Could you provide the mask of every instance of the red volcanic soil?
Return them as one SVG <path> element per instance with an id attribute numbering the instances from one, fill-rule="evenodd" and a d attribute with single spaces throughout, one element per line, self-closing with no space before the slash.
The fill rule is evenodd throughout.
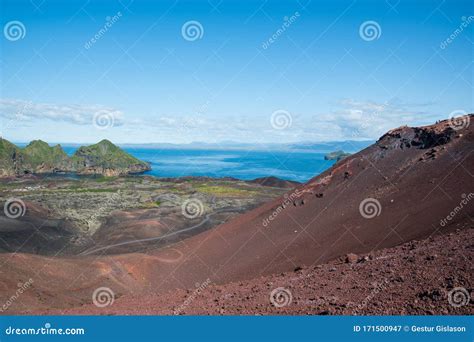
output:
<path id="1" fill-rule="evenodd" d="M 469 300 L 464 291 L 473 292 L 474 280 L 472 276 L 474 265 L 474 225 L 471 221 L 458 225 L 464 229 L 455 232 L 433 237 L 420 241 L 414 240 L 399 246 L 361 255 L 352 254 L 321 265 L 303 268 L 288 272 L 222 285 L 213 285 L 212 282 L 204 281 L 192 289 L 172 291 L 164 294 L 149 294 L 145 297 L 129 295 L 116 299 L 111 306 L 99 308 L 91 304 L 63 311 L 55 310 L 39 312 L 43 314 L 94 314 L 211 315 L 281 314 L 300 315 L 312 314 L 321 315 L 408 315 L 474 315 L 474 297 Z"/>
<path id="2" fill-rule="evenodd" d="M 145 254 L 132 254 L 104 257 L 47 258 L 28 255 L 0 255 L 0 286 L 11 291 L 0 291 L 0 300 L 6 300 L 17 283 L 32 277 L 35 284 L 9 309 L 13 312 L 25 312 L 29 309 L 64 308 L 90 303 L 93 291 L 100 286 L 110 287 L 119 298 L 134 294 L 140 299 L 133 305 L 144 308 L 150 293 L 158 295 L 174 290 L 193 288 L 209 279 L 215 286 L 239 281 L 257 285 L 261 276 L 260 296 L 268 297 L 267 278 L 277 286 L 277 274 L 304 268 L 293 276 L 316 274 L 301 283 L 311 289 L 312 297 L 302 297 L 310 292 L 294 293 L 300 304 L 307 300 L 308 306 L 318 303 L 318 290 L 325 286 L 310 283 L 324 274 L 330 286 L 329 279 L 339 274 L 328 266 L 314 267 L 350 253 L 369 256 L 375 251 L 438 234 L 452 232 L 474 217 L 473 185 L 474 155 L 474 125 L 455 131 L 446 120 L 435 125 L 417 128 L 403 127 L 388 132 L 375 144 L 337 163 L 330 169 L 284 196 L 212 229 L 167 247 Z M 402 301 L 413 297 L 420 288 L 415 286 L 418 279 L 400 286 L 408 297 L 400 297 Z M 325 293 L 339 295 L 341 308 L 332 312 L 345 312 L 342 308 L 343 301 L 350 301 L 341 286 Z M 434 262 L 433 275 L 426 278 L 431 281 L 444 274 L 445 265 Z M 471 285 L 471 273 L 451 281 L 453 287 L 459 283 Z M 404 260 L 411 252 L 403 246 L 397 267 L 406 267 Z M 371 265 L 391 265 L 391 260 L 381 259 Z M 460 262 L 456 253 L 464 252 L 454 245 L 451 256 Z M 418 260 L 411 268 L 422 272 L 425 263 L 418 264 Z M 452 277 L 458 277 L 457 270 L 452 268 Z M 427 297 L 439 296 L 428 291 Z M 367 288 L 360 292 L 360 297 L 367 293 Z M 447 280 L 438 287 L 451 284 Z M 444 242 L 437 242 L 441 250 Z"/>
<path id="3" fill-rule="evenodd" d="M 215 283 L 221 284 L 291 270 L 297 267 L 320 264 L 348 253 L 365 253 L 385 247 L 391 247 L 415 239 L 420 239 L 440 231 L 452 229 L 456 223 L 474 214 L 474 201 L 468 202 L 464 209 L 443 227 L 440 223 L 472 190 L 474 163 L 474 130 L 472 126 L 455 132 L 446 121 L 436 125 L 419 128 L 402 127 L 386 134 L 374 145 L 339 162 L 330 169 L 284 197 L 275 200 L 202 234 L 176 244 L 171 247 L 181 251 L 186 258 L 177 264 L 155 265 L 159 268 L 160 278 L 156 291 L 166 291 L 180 287 L 189 288 L 209 277 Z M 367 215 L 363 216 L 359 206 L 368 200 Z M 370 203 L 376 203 L 374 218 L 367 218 L 372 214 Z M 164 248 L 155 254 L 165 256 L 169 248 Z"/>

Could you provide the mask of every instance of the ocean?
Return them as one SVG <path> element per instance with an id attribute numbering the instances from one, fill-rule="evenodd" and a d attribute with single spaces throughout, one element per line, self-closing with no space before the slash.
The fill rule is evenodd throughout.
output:
<path id="1" fill-rule="evenodd" d="M 272 150 L 268 151 L 195 149 L 166 149 L 123 147 L 124 150 L 137 158 L 151 163 L 152 170 L 144 174 L 161 177 L 203 176 L 214 177 L 232 177 L 244 180 L 249 180 L 261 177 L 273 176 L 283 179 L 304 182 L 332 166 L 336 162 L 324 160 L 325 153 L 319 153 L 311 151 L 293 151 L 289 150 L 281 151 Z M 63 145 L 65 152 L 70 155 L 78 148 L 74 146 Z"/>

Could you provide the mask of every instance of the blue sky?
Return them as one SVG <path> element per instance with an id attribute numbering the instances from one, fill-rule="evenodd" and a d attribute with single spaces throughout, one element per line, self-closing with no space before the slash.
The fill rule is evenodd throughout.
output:
<path id="1" fill-rule="evenodd" d="M 195 141 L 288 142 L 374 139 L 395 126 L 428 124 L 449 117 L 451 113 L 473 112 L 473 70 L 474 10 L 471 1 L 416 1 L 412 0 L 364 1 L 236 1 L 164 1 L 124 0 L 118 1 L 0 0 L 2 31 L 0 57 L 0 119 L 2 136 L 12 141 L 23 142 L 39 138 L 52 142 L 92 143 L 106 137 L 117 143 L 141 143 L 160 142 L 183 143 Z M 197 25 L 198 36 L 183 34 L 183 26 L 190 21 Z M 20 38 L 10 28 L 19 22 Z M 370 36 L 372 26 L 376 35 Z"/>

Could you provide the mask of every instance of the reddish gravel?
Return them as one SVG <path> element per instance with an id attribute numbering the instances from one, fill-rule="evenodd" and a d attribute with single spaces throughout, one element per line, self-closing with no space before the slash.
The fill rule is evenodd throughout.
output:
<path id="1" fill-rule="evenodd" d="M 180 263 L 156 264 L 156 291 L 162 293 L 178 288 L 192 288 L 194 284 L 210 277 L 219 285 L 288 271 L 298 267 L 320 264 L 351 252 L 359 254 L 383 248 L 392 247 L 414 239 L 423 239 L 442 229 L 451 229 L 458 223 L 474 215 L 474 201 L 469 201 L 445 228 L 440 223 L 453 209 L 457 207 L 466 195 L 472 193 L 473 175 L 469 170 L 474 170 L 474 125 L 455 131 L 446 120 L 434 125 L 420 128 L 402 127 L 388 132 L 374 145 L 341 161 L 325 172 L 286 195 L 208 231 L 158 251 L 154 255 L 168 258 L 168 253 L 178 251 L 186 257 Z M 365 200 L 375 205 L 366 207 L 366 212 L 360 209 Z"/>
<path id="2" fill-rule="evenodd" d="M 474 155 L 474 124 L 455 131 L 447 120 L 434 125 L 420 128 L 402 127 L 388 132 L 374 145 L 337 163 L 330 169 L 282 197 L 235 218 L 226 223 L 172 245 L 143 254 L 136 253 L 102 257 L 49 258 L 26 254 L 0 255 L 0 301 L 6 302 L 18 285 L 34 275 L 34 285 L 9 307 L 8 313 L 27 313 L 34 310 L 63 309 L 67 312 L 98 313 L 170 313 L 184 303 L 187 291 L 183 290 L 210 279 L 217 287 L 211 286 L 180 313 L 286 313 L 290 314 L 411 313 L 471 313 L 472 306 L 455 309 L 447 304 L 446 291 L 453 287 L 466 287 L 470 292 L 472 285 L 472 230 L 431 241 L 411 243 L 441 233 L 450 233 L 459 228 L 471 228 L 474 215 L 473 185 Z M 118 298 L 112 307 L 101 310 L 90 305 L 93 292 L 100 287 L 110 287 Z M 268 300 L 270 291 L 281 286 L 291 290 L 294 301 L 283 308 L 273 308 Z M 363 263 L 345 264 L 332 261 L 349 253 L 360 255 L 370 254 L 376 258 Z M 365 211 L 360 209 L 367 199 L 373 204 Z M 408 244 L 381 252 L 374 251 L 403 244 Z"/>
<path id="3" fill-rule="evenodd" d="M 474 298 L 464 306 L 456 307 L 449 304 L 448 294 L 454 287 L 461 287 L 472 293 L 474 285 L 473 273 L 474 269 L 474 223 L 466 222 L 460 226 L 463 230 L 430 238 L 422 241 L 413 241 L 400 246 L 354 257 L 357 261 L 352 263 L 343 257 L 322 265 L 225 285 L 207 285 L 206 281 L 193 290 L 179 290 L 164 294 L 150 294 L 146 296 L 124 296 L 115 300 L 110 307 L 100 308 L 90 305 L 63 311 L 48 311 L 40 313 L 53 314 L 98 314 L 221 315 L 268 314 L 365 315 L 410 315 L 474 315 Z M 270 293 L 279 287 L 287 289 L 293 298 L 287 306 L 275 307 L 270 301 Z M 280 303 L 285 303 L 286 298 L 282 294 Z"/>

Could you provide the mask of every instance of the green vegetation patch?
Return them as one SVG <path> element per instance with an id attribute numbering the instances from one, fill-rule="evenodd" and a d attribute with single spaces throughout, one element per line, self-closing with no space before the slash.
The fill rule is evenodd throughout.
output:
<path id="1" fill-rule="evenodd" d="M 117 192 L 117 189 L 109 188 L 81 188 L 74 186 L 63 190 L 67 192 L 84 193 L 90 192 L 95 193 L 115 192 Z"/>
<path id="2" fill-rule="evenodd" d="M 161 204 L 161 202 L 159 201 L 154 201 L 150 202 L 146 202 L 141 205 L 141 208 L 145 209 L 149 209 L 158 208 Z"/>
<path id="3" fill-rule="evenodd" d="M 116 180 L 117 178 L 118 177 L 106 176 L 100 176 L 102 177 L 98 177 L 94 179 L 96 181 L 94 182 L 100 183 L 111 182 Z"/>
<path id="4" fill-rule="evenodd" d="M 255 194 L 255 191 L 252 190 L 242 189 L 237 188 L 229 186 L 221 185 L 199 185 L 194 188 L 198 191 L 204 193 L 225 196 L 249 196 Z"/>

